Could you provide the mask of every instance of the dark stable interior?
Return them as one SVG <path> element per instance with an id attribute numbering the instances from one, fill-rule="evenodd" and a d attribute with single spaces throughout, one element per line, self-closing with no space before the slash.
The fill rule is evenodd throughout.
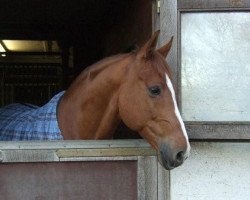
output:
<path id="1" fill-rule="evenodd" d="M 66 89 L 73 79 L 85 68 L 91 64 L 105 57 L 122 52 L 128 51 L 135 45 L 141 46 L 150 36 L 152 32 L 152 0 L 146 0 L 88 0 L 41 1 L 43 0 L 7 1 L 1 2 L 0 11 L 0 40 L 37 40 L 56 41 L 60 49 L 59 55 L 61 59 L 60 68 L 61 68 L 60 83 L 60 87 L 58 87 L 51 93 L 55 93 L 60 90 Z M 29 103 L 37 102 L 43 105 L 49 98 L 41 98 L 41 93 L 48 89 L 34 86 L 33 90 L 26 89 L 32 94 L 26 96 L 32 97 Z M 12 52 L 8 53 L 13 57 L 8 59 L 8 55 L 4 58 L 10 72 L 13 64 L 11 60 L 18 55 L 22 63 L 22 56 L 25 55 L 26 59 L 29 58 L 29 54 L 39 56 L 38 53 L 33 52 L 19 54 Z M 134 135 L 127 136 L 128 131 L 123 123 L 118 129 L 119 134 L 119 138 L 138 137 Z M 14 90 L 14 96 L 18 97 L 18 92 L 24 94 L 27 86 Z M 47 52 L 39 55 L 49 57 L 55 54 Z M 5 99 L 9 98 L 8 94 L 2 92 L 0 95 L 5 95 Z M 72 66 L 69 65 L 70 56 L 72 59 Z M 13 81 L 22 82 L 22 78 Z M 47 65 L 52 66 L 55 64 L 50 64 L 48 59 Z M 3 63 L 3 58 L 0 58 L 0 64 Z M 38 101 L 39 97 L 43 100 Z"/>

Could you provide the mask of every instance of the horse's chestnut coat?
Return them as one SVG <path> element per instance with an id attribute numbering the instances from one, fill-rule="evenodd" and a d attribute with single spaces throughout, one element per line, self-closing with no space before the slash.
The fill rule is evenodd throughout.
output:
<path id="1" fill-rule="evenodd" d="M 58 122 L 64 139 L 108 139 L 113 137 L 113 134 L 119 123 L 122 121 L 131 129 L 136 131 L 152 145 L 157 151 L 159 156 L 159 160 L 166 169 L 171 169 L 180 165 L 186 158 L 189 152 L 190 147 L 184 124 L 180 115 L 175 98 L 174 89 L 171 80 L 171 72 L 165 60 L 172 45 L 173 37 L 166 45 L 155 51 L 159 31 L 157 31 L 142 48 L 135 52 L 113 56 L 105 59 L 85 69 L 72 84 L 63 96 L 58 108 Z"/>

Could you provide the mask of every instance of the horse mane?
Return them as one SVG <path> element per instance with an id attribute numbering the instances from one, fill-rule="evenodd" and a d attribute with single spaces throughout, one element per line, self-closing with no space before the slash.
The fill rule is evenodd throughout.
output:
<path id="1" fill-rule="evenodd" d="M 90 81 L 91 80 L 93 80 L 97 75 L 108 67 L 117 63 L 131 55 L 131 53 L 122 53 L 124 54 L 119 54 L 115 55 L 105 58 L 98 62 L 88 67 L 89 69 L 85 68 L 87 69 L 89 73 L 88 73 Z"/>
<path id="2" fill-rule="evenodd" d="M 100 73 L 108 67 L 115 64 L 128 57 L 133 53 L 122 53 L 124 54 L 119 54 L 104 58 L 101 60 L 89 66 L 82 71 L 78 76 L 73 83 L 74 84 L 83 83 L 81 82 L 87 79 L 88 80 L 92 80 Z"/>
<path id="3" fill-rule="evenodd" d="M 84 70 L 88 71 L 89 78 L 92 80 L 95 77 L 101 72 L 111 65 L 115 65 L 114 64 L 119 62 L 124 59 L 127 58 L 132 55 L 137 55 L 139 49 L 136 49 L 136 50 L 129 53 L 124 53 L 115 55 L 105 58 L 98 62 L 88 67 Z M 156 50 L 152 55 L 152 57 L 148 59 L 152 66 L 160 75 L 165 77 L 166 72 L 170 78 L 171 80 L 172 78 L 172 73 L 169 67 L 165 61 L 165 57 L 164 59 Z"/>
<path id="4" fill-rule="evenodd" d="M 127 53 L 123 53 L 104 58 L 101 60 L 85 68 L 75 80 L 73 84 L 83 83 L 81 82 L 85 80 L 91 81 L 92 80 L 100 73 L 108 67 L 117 63 L 124 59 L 131 57 L 132 55 L 136 56 L 138 52 L 138 50 Z M 172 75 L 171 71 L 169 67 L 166 63 L 164 58 L 156 51 L 155 51 L 150 58 L 145 61 L 149 62 L 152 67 L 158 72 L 160 76 L 165 77 L 165 73 L 166 75 L 166 72 L 172 81 Z"/>

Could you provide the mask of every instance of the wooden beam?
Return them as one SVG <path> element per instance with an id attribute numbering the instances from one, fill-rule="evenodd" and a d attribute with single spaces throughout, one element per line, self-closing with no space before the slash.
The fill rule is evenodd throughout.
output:
<path id="1" fill-rule="evenodd" d="M 5 52 L 8 52 L 9 50 L 6 46 L 4 42 L 2 41 L 4 40 L 0 40 L 0 43 L 3 48 L 4 48 Z"/>

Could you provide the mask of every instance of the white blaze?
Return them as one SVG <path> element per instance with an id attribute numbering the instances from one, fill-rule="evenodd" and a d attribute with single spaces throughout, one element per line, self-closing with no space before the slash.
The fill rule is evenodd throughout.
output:
<path id="1" fill-rule="evenodd" d="M 175 111 L 176 116 L 179 121 L 180 124 L 184 135 L 186 139 L 187 144 L 187 148 L 185 156 L 187 157 L 189 155 L 190 151 L 190 146 L 189 142 L 188 137 L 185 126 L 180 114 L 177 104 L 176 100 L 175 93 L 172 83 L 168 75 L 166 73 L 166 82 L 169 89 L 171 93 L 174 105 Z"/>

